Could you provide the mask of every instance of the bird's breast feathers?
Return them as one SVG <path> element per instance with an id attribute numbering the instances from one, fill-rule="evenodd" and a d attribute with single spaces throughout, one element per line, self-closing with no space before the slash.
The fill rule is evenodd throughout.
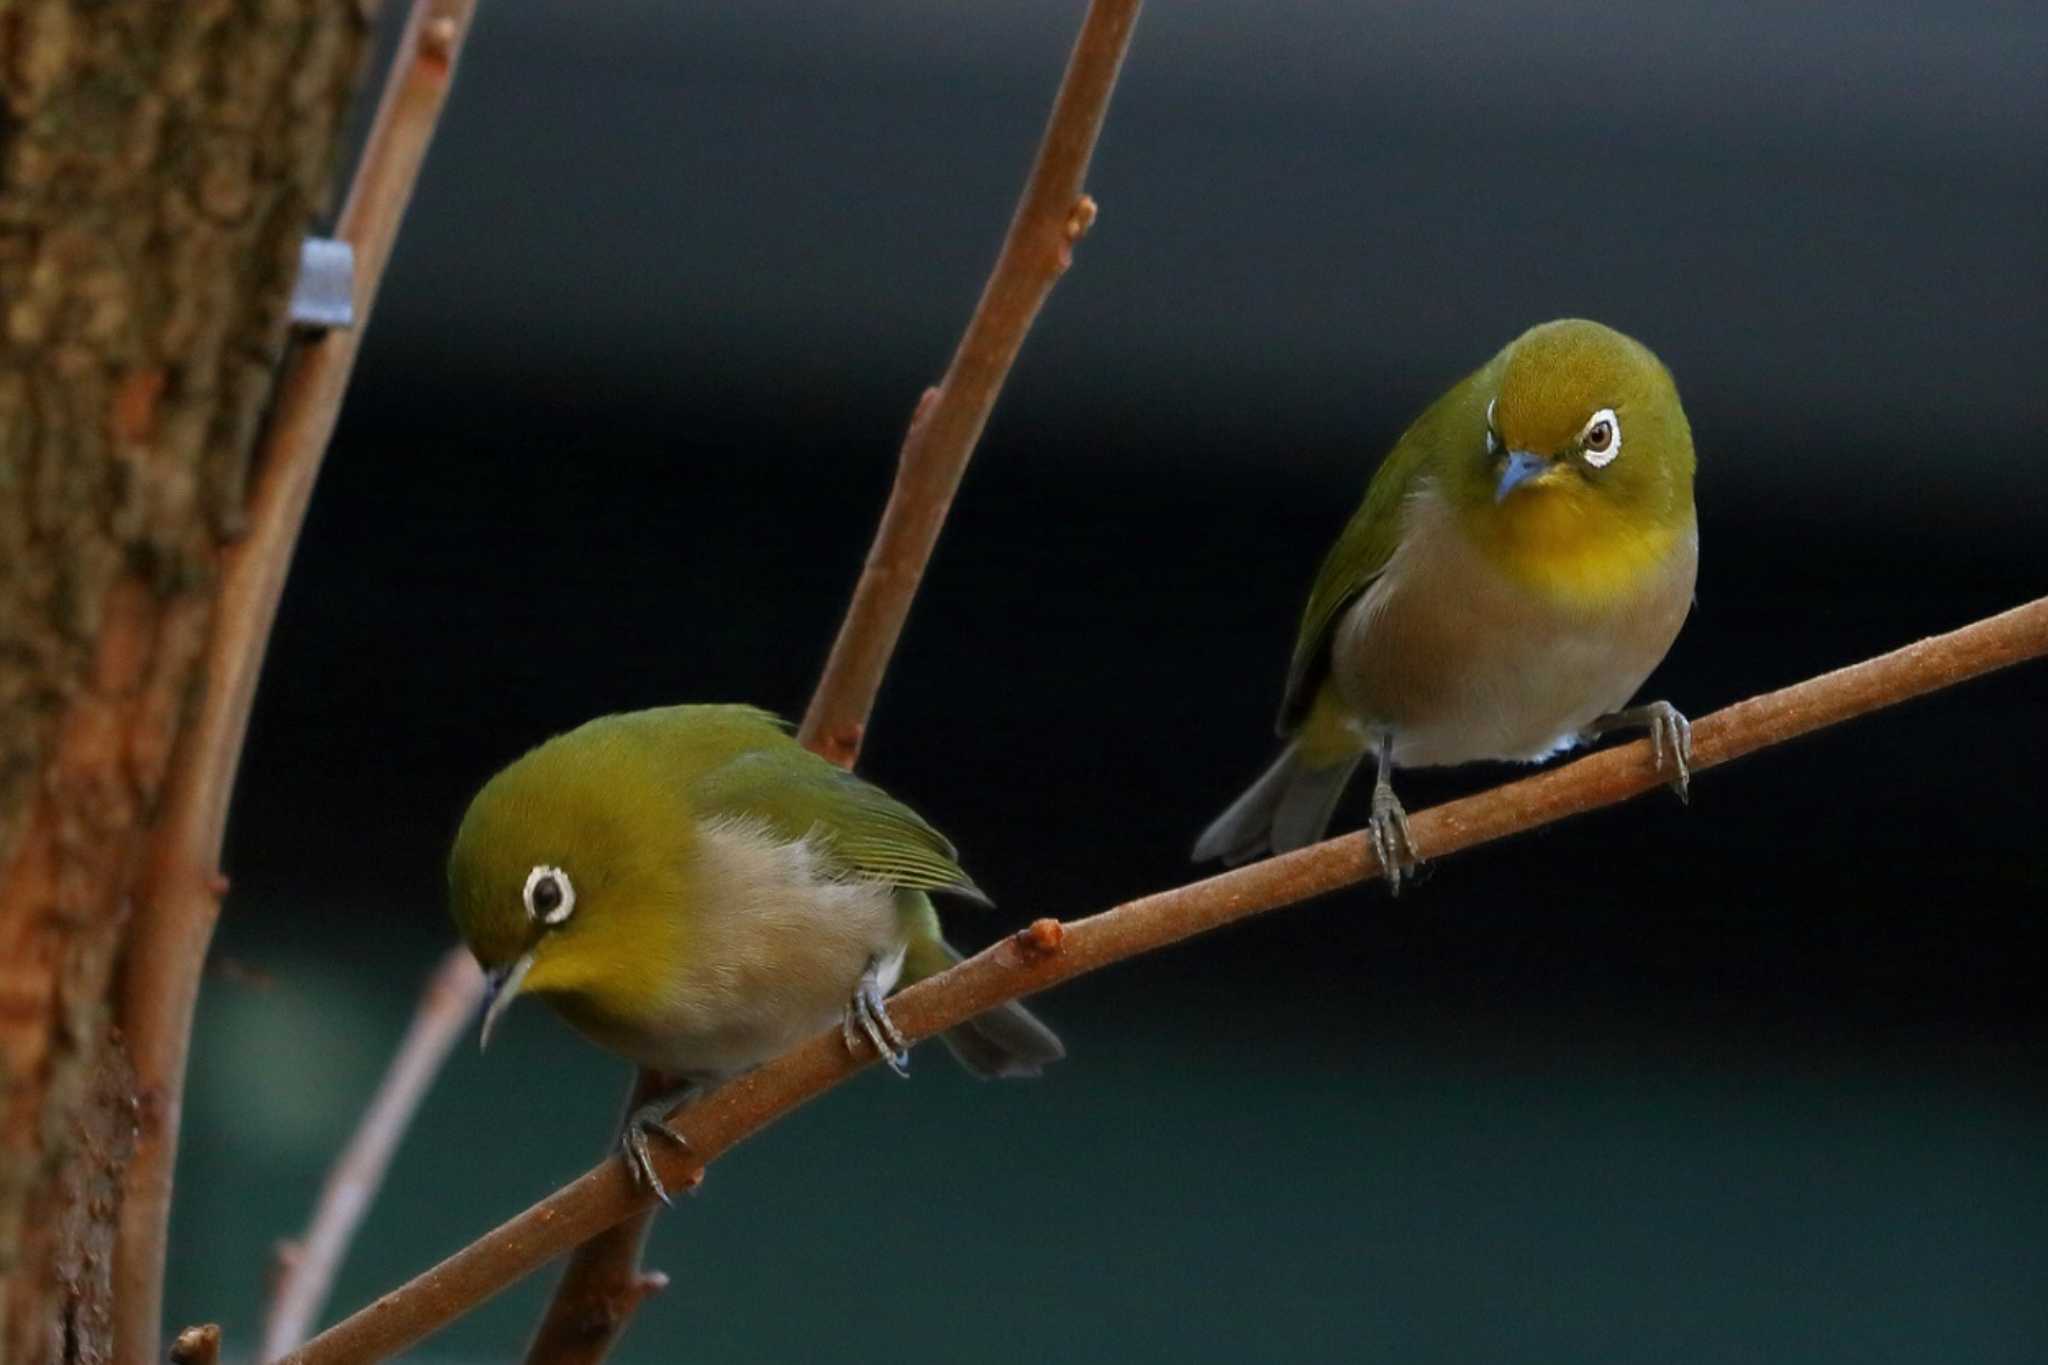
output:
<path id="1" fill-rule="evenodd" d="M 879 881 L 844 876 L 810 837 L 790 841 L 756 820 L 726 818 L 701 824 L 702 875 L 684 917 L 672 961 L 661 963 L 651 983 L 654 1009 L 628 1027 L 599 1020 L 571 1019 L 599 1042 L 647 1066 L 688 1075 L 715 1077 L 743 1070 L 787 1049 L 837 1020 L 871 959 L 877 962 L 882 991 L 892 988 L 901 970 L 907 940 L 898 888 Z"/>
<path id="2" fill-rule="evenodd" d="M 1425 490 L 1407 501 L 1401 545 L 1376 580 L 1345 614 L 1332 641 L 1333 683 L 1366 728 L 1393 731 L 1397 764 L 1427 766 L 1491 759 L 1541 757 L 1568 743 L 1591 720 L 1623 705 L 1667 651 L 1689 609 L 1696 562 L 1696 536 L 1690 523 L 1663 537 L 1626 538 L 1625 545 L 1598 545 L 1569 515 L 1538 512 L 1506 549 L 1479 538 L 1445 502 Z M 1530 558 L 1549 560 L 1539 571 Z"/>
<path id="3" fill-rule="evenodd" d="M 1690 517 L 1674 519 L 1634 514 L 1584 489 L 1565 486 L 1525 489 L 1505 502 L 1475 507 L 1463 520 L 1474 545 L 1508 578 L 1564 607 L 1584 611 L 1623 608 L 1653 586 L 1682 544 L 1695 534 Z"/>

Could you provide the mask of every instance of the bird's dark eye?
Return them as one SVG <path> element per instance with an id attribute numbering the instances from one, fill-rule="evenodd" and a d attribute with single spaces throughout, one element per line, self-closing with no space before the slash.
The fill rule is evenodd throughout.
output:
<path id="1" fill-rule="evenodd" d="M 541 865 L 533 868 L 527 877 L 523 892 L 525 907 L 530 916 L 549 926 L 559 925 L 568 919 L 575 907 L 575 892 L 566 872 L 556 867 Z"/>
<path id="2" fill-rule="evenodd" d="M 1581 434 L 1580 445 L 1586 463 L 1595 468 L 1601 468 L 1612 462 L 1621 452 L 1621 430 L 1619 421 L 1613 409 L 1601 409 L 1590 418 Z"/>

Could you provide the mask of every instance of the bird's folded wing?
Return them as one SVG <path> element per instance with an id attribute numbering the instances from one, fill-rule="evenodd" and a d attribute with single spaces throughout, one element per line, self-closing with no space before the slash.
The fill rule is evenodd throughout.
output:
<path id="1" fill-rule="evenodd" d="M 692 783 L 691 802 L 704 818 L 754 819 L 790 839 L 814 838 L 822 854 L 842 873 L 914 889 L 952 892 L 985 903 L 989 900 L 961 867 L 954 846 L 917 814 L 876 787 L 794 744 L 754 750 L 716 767 Z"/>
<path id="2" fill-rule="evenodd" d="M 1322 564 L 1303 614 L 1276 729 L 1283 736 L 1291 735 L 1309 709 L 1328 669 L 1330 637 L 1343 612 L 1385 569 L 1400 542 L 1404 503 L 1417 481 L 1425 447 L 1417 431 L 1411 428 L 1378 469 L 1362 502 Z"/>

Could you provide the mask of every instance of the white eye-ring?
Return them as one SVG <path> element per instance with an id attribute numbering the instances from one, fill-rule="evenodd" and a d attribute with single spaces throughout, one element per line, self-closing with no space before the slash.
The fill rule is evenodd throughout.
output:
<path id="1" fill-rule="evenodd" d="M 1498 439 L 1495 432 L 1494 423 L 1494 415 L 1497 397 L 1489 400 L 1486 411 L 1486 430 L 1485 437 L 1487 454 L 1491 455 L 1496 452 L 1498 445 Z"/>
<path id="2" fill-rule="evenodd" d="M 1595 412 L 1581 432 L 1580 443 L 1586 462 L 1596 468 L 1605 467 L 1621 454 L 1622 438 L 1618 417 L 1610 407 Z"/>
<path id="3" fill-rule="evenodd" d="M 529 873 L 522 893 L 525 907 L 529 915 L 543 924 L 552 927 L 564 923 L 574 911 L 576 900 L 574 888 L 567 874 L 560 868 L 548 865 L 536 865 Z"/>

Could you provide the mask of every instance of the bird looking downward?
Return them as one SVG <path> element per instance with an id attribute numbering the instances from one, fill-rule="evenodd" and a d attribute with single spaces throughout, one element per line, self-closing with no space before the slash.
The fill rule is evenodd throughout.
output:
<path id="1" fill-rule="evenodd" d="M 458 830 L 448 867 L 451 916 L 488 978 L 484 1039 L 517 996 L 538 995 L 586 1037 L 642 1066 L 678 1078 L 682 1088 L 635 1111 L 623 1137 L 629 1168 L 666 1201 L 648 1152 L 649 1139 L 682 1142 L 661 1118 L 691 1092 L 754 1066 L 837 1023 L 850 1051 L 870 1047 L 901 1074 L 907 1049 L 883 1002 L 891 988 L 933 976 L 960 960 L 941 934 L 930 892 L 984 901 L 947 840 L 908 807 L 798 745 L 773 716 L 743 705 L 678 706 L 600 717 L 529 751 L 493 777 L 473 799 Z M 978 1076 L 1030 1076 L 1065 1054 L 1058 1038 L 1013 1001 L 948 1030 L 944 1039 L 965 1067 Z"/>
<path id="2" fill-rule="evenodd" d="M 1236 863 L 1322 838 L 1346 782 L 1368 754 L 1376 765 L 1369 833 L 1393 891 L 1419 859 L 1391 781 L 1394 769 L 1496 760 L 1537 761 L 1621 727 L 1648 727 L 1658 762 L 1684 796 L 1692 741 L 1688 721 L 1667 703 L 1626 704 L 1670 648 L 1691 606 L 1698 554 L 1692 436 L 1671 375 L 1647 347 L 1597 322 L 1563 319 L 1531 328 L 1430 406 L 1397 441 L 1317 575 L 1300 627 L 1277 726 L 1287 746 L 1268 771 L 1200 836 L 1193 856 Z"/>

